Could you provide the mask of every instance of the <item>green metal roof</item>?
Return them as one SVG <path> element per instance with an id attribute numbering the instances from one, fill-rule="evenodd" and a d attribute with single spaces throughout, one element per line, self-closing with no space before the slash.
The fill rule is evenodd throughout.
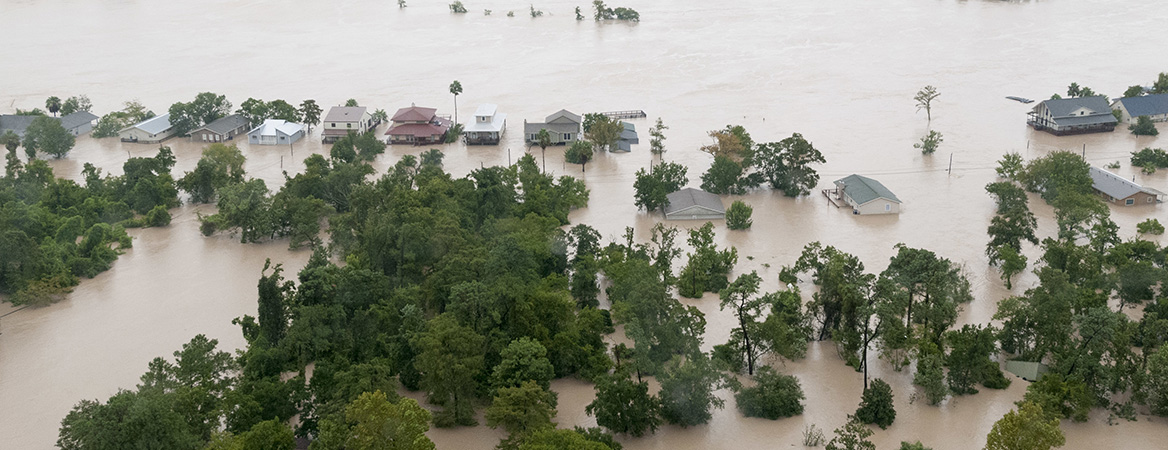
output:
<path id="1" fill-rule="evenodd" d="M 842 186 L 845 193 L 855 201 L 859 206 L 879 198 L 883 198 L 901 203 L 897 197 L 881 183 L 873 179 L 855 174 L 849 176 L 834 182 L 838 186 Z"/>

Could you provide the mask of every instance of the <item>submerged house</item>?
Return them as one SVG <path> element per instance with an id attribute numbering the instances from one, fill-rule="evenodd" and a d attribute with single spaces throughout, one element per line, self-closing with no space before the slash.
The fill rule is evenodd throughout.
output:
<path id="1" fill-rule="evenodd" d="M 232 114 L 219 119 L 195 130 L 190 133 L 190 137 L 192 141 L 206 142 L 221 142 L 234 139 L 235 136 L 245 133 L 247 130 L 247 121 L 241 114 Z"/>
<path id="2" fill-rule="evenodd" d="M 444 143 L 447 132 L 452 124 L 451 120 L 436 115 L 436 108 L 430 108 L 411 106 L 411 107 L 399 109 L 394 115 L 391 120 L 393 124 L 385 134 L 389 136 L 386 143 L 393 144 L 406 144 L 419 145 Z"/>
<path id="3" fill-rule="evenodd" d="M 1153 122 L 1163 122 L 1168 121 L 1168 94 L 1153 94 L 1142 96 L 1121 98 L 1112 103 L 1111 108 L 1120 111 L 1120 121 L 1126 123 L 1133 122 L 1137 117 L 1144 116 L 1148 116 Z"/>
<path id="4" fill-rule="evenodd" d="M 853 214 L 898 214 L 901 202 L 895 195 L 881 183 L 873 179 L 855 174 L 835 181 L 837 199 L 841 199 L 853 208 Z"/>
<path id="5" fill-rule="evenodd" d="M 87 111 L 78 111 L 55 119 L 59 121 L 65 129 L 75 136 L 89 132 L 92 128 L 94 123 L 99 117 Z M 40 115 L 0 115 L 0 134 L 11 131 L 22 138 L 27 128 Z"/>
<path id="6" fill-rule="evenodd" d="M 614 151 L 621 152 L 631 152 L 631 145 L 639 144 L 639 138 L 633 124 L 627 122 L 621 121 L 623 129 L 617 142 L 617 149 Z"/>
<path id="7" fill-rule="evenodd" d="M 279 119 L 266 119 L 261 125 L 248 132 L 248 138 L 249 144 L 258 145 L 272 145 L 291 144 L 302 138 L 305 134 L 305 129 L 304 125 Z"/>
<path id="8" fill-rule="evenodd" d="M 375 125 L 371 115 L 365 107 L 349 107 L 338 106 L 330 108 L 322 123 L 323 127 L 322 134 L 322 143 L 332 143 L 352 132 L 360 134 L 372 129 Z"/>
<path id="9" fill-rule="evenodd" d="M 1045 131 L 1057 135 L 1063 135 L 1113 131 L 1118 121 L 1112 112 L 1104 96 L 1046 100 L 1036 105 L 1028 115 L 1027 124 L 1040 131 Z"/>
<path id="10" fill-rule="evenodd" d="M 540 130 L 547 129 L 551 137 L 552 145 L 568 145 L 580 138 L 582 122 L 582 117 L 566 110 L 561 110 L 546 117 L 544 123 L 524 122 L 524 128 L 525 142 L 529 145 L 538 145 Z"/>
<path id="11" fill-rule="evenodd" d="M 1106 201 L 1130 206 L 1138 204 L 1155 204 L 1163 201 L 1164 193 L 1154 189 L 1143 187 L 1136 183 L 1109 172 L 1092 166 L 1089 171 L 1093 182 L 1093 187 Z"/>
<path id="12" fill-rule="evenodd" d="M 693 188 L 685 188 L 667 195 L 668 203 L 664 210 L 665 218 L 669 220 L 702 220 L 725 219 L 725 210 L 721 198 L 714 194 Z"/>
<path id="13" fill-rule="evenodd" d="M 474 115 L 474 122 L 467 125 L 464 131 L 464 141 L 469 145 L 497 145 L 500 141 L 506 125 L 506 114 L 497 112 L 497 106 L 493 104 L 482 104 L 477 109 Z"/>
<path id="14" fill-rule="evenodd" d="M 122 142 L 149 143 L 157 143 L 173 136 L 176 132 L 170 122 L 170 114 L 163 114 L 146 120 L 132 126 L 123 129 L 119 131 L 119 136 Z"/>

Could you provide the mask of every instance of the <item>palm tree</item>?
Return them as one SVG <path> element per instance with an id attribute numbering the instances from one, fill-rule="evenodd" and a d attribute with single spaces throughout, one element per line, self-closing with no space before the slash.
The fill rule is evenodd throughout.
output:
<path id="1" fill-rule="evenodd" d="M 55 116 L 60 109 L 62 104 L 61 99 L 55 96 L 50 96 L 46 101 L 45 105 L 48 110 Z"/>
<path id="2" fill-rule="evenodd" d="M 463 92 L 463 88 L 458 80 L 454 80 L 450 85 L 450 91 L 454 96 L 454 113 L 455 123 L 458 123 L 457 116 L 457 96 Z"/>
<path id="3" fill-rule="evenodd" d="M 543 164 L 544 172 L 546 172 L 546 147 L 551 145 L 551 138 L 550 134 L 546 128 L 540 130 L 537 136 L 538 140 L 538 144 L 541 148 L 541 155 L 543 160 Z"/>

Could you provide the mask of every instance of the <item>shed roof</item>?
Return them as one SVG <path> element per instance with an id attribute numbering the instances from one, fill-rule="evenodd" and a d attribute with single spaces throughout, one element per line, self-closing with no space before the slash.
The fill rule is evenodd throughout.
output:
<path id="1" fill-rule="evenodd" d="M 411 106 L 412 107 L 403 108 L 399 109 L 393 116 L 391 120 L 394 122 L 421 122 L 433 120 L 436 112 L 436 108 L 431 108 Z"/>
<path id="2" fill-rule="evenodd" d="M 720 197 L 714 194 L 694 188 L 685 188 L 667 195 L 668 204 L 665 209 L 665 213 L 667 216 L 676 212 L 696 206 L 706 209 L 716 213 L 725 213 L 725 209 Z"/>
<path id="3" fill-rule="evenodd" d="M 225 135 L 234 130 L 246 126 L 247 122 L 243 116 L 238 114 L 232 114 L 219 119 L 193 131 L 197 131 L 202 129 L 206 129 L 221 135 Z"/>
<path id="4" fill-rule="evenodd" d="M 480 104 L 473 115 L 478 116 L 494 116 L 497 112 L 497 105 L 493 104 Z"/>
<path id="5" fill-rule="evenodd" d="M 249 135 L 268 136 L 276 136 L 282 134 L 287 136 L 291 136 L 303 130 L 303 125 L 298 123 L 277 119 L 266 119 L 261 125 L 248 132 Z"/>
<path id="6" fill-rule="evenodd" d="M 61 117 L 60 120 L 64 128 L 71 130 L 80 126 L 90 123 L 99 118 L 99 117 L 87 111 L 78 111 Z"/>
<path id="7" fill-rule="evenodd" d="M 1121 103 L 1130 115 L 1134 117 L 1168 114 L 1168 94 L 1154 94 L 1145 96 L 1120 98 L 1117 102 Z"/>
<path id="8" fill-rule="evenodd" d="M 331 108 L 324 119 L 325 122 L 358 122 L 362 120 L 367 111 L 367 107 L 351 107 L 337 106 Z"/>
<path id="9" fill-rule="evenodd" d="M 1093 188 L 1098 191 L 1116 199 L 1124 199 L 1140 192 L 1147 192 L 1153 195 L 1159 195 L 1158 191 L 1144 188 L 1133 181 L 1124 178 L 1099 168 L 1090 167 L 1090 175 L 1093 181 Z"/>
<path id="10" fill-rule="evenodd" d="M 837 186 L 841 186 L 846 194 L 859 205 L 862 205 L 879 198 L 883 198 L 898 203 L 902 203 L 895 195 L 881 183 L 873 179 L 855 174 L 854 174 L 834 182 Z"/>
<path id="11" fill-rule="evenodd" d="M 123 131 L 134 128 L 140 129 L 150 134 L 159 134 L 171 128 L 169 113 L 151 118 L 120 131 Z"/>

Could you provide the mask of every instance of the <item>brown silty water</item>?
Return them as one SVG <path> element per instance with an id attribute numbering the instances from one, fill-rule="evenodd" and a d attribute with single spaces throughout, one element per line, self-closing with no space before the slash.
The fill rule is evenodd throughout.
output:
<path id="1" fill-rule="evenodd" d="M 958 323 L 989 323 L 997 301 L 1009 295 L 982 253 L 994 205 L 982 187 L 993 180 L 995 161 L 1008 150 L 1033 158 L 1056 149 L 1082 151 L 1093 164 L 1123 161 L 1119 175 L 1168 191 L 1168 174 L 1141 175 L 1127 164 L 1128 152 L 1165 143 L 1125 132 L 1057 138 L 1025 127 L 1026 106 L 1002 98 L 1009 95 L 1043 99 L 1074 81 L 1115 97 L 1131 84 L 1146 84 L 1166 68 L 1160 40 L 1131 32 L 1163 28 L 1168 12 L 1164 4 L 1073 0 L 1055 2 L 911 1 L 786 2 L 747 0 L 732 3 L 623 1 L 643 16 L 641 24 L 576 22 L 571 10 L 588 2 L 546 1 L 535 6 L 549 14 L 532 20 L 522 2 L 468 1 L 469 15 L 450 15 L 444 2 L 414 0 L 402 11 L 389 1 L 187 1 L 44 2 L 0 0 L 7 45 L 0 46 L 0 109 L 42 107 L 45 97 L 88 94 L 99 116 L 135 98 L 158 113 L 203 91 L 223 93 L 236 105 L 249 97 L 337 105 L 349 98 L 390 112 L 414 103 L 452 113 L 451 80 L 461 81 L 460 119 L 467 118 L 478 103 L 495 103 L 510 117 L 504 144 L 484 147 L 444 146 L 446 169 L 459 177 L 482 165 L 506 164 L 522 155 L 522 120 L 537 121 L 562 107 L 580 113 L 643 108 L 651 119 L 633 120 L 646 143 L 652 119 L 660 116 L 668 126 L 665 159 L 686 164 L 694 187 L 712 159 L 697 150 L 710 130 L 741 123 L 762 143 L 801 133 L 826 155 L 818 189 L 854 172 L 879 179 L 904 201 L 901 215 L 863 218 L 831 206 L 820 193 L 793 200 L 765 189 L 740 197 L 755 208 L 753 229 L 729 232 L 718 222 L 719 245 L 735 245 L 742 255 L 736 273 L 759 270 L 766 290 L 776 290 L 779 266 L 792 263 L 806 243 L 819 240 L 861 257 L 870 272 L 882 271 L 898 242 L 925 248 L 965 265 L 977 299 L 965 306 Z M 132 388 L 152 357 L 167 356 L 199 332 L 232 349 L 245 344 L 231 318 L 255 313 L 255 285 L 266 257 L 294 272 L 306 262 L 307 251 L 287 252 L 285 241 L 243 245 L 230 236 L 202 237 L 195 216 L 214 208 L 186 205 L 168 228 L 131 231 L 135 245 L 109 271 L 82 283 L 67 299 L 50 307 L 23 310 L 0 319 L 0 448 L 52 448 L 60 420 L 79 399 L 108 398 L 120 388 Z M 845 366 L 829 343 L 814 343 L 806 360 L 774 364 L 799 378 L 808 397 L 804 415 L 778 421 L 742 418 L 730 400 L 708 425 L 685 429 L 667 426 L 648 438 L 621 438 L 628 449 L 766 448 L 800 446 L 802 427 L 814 423 L 829 434 L 857 407 L 863 376 Z M 901 440 L 919 441 L 938 449 L 980 449 L 991 426 L 1021 398 L 1026 383 L 951 399 L 937 408 L 915 401 L 910 371 L 896 372 L 874 358 L 873 375 L 891 382 L 896 397 L 897 421 L 873 437 L 879 448 L 895 448 Z M 627 154 L 599 154 L 586 171 L 563 163 L 562 148 L 547 149 L 548 171 L 582 177 L 592 192 L 590 206 L 572 213 L 572 222 L 590 224 L 610 239 L 632 225 L 641 239 L 662 216 L 638 211 L 631 196 L 634 172 L 650 163 L 647 143 Z M 1069 448 L 1162 448 L 1168 433 L 1164 419 L 1141 417 L 1109 427 L 1105 411 L 1096 410 L 1086 424 L 1062 423 Z M 82 137 L 67 158 L 51 162 L 58 175 L 77 179 L 85 161 L 117 174 L 127 156 L 151 156 L 157 147 Z M 290 148 L 242 145 L 249 174 L 277 188 L 284 172 L 302 171 L 304 156 L 328 151 L 314 134 Z M 590 384 L 558 379 L 560 426 L 595 425 L 582 411 L 593 395 Z M 491 448 L 503 434 L 485 427 L 430 431 L 439 448 Z M 712 296 L 686 301 L 707 314 L 706 348 L 725 341 L 734 322 Z M 1134 224 L 1148 217 L 1166 218 L 1164 205 L 1111 209 L 1123 239 L 1135 236 Z M 927 83 L 940 88 L 931 123 L 915 108 L 912 95 Z M 179 174 L 194 167 L 202 145 L 172 138 Z M 944 133 L 945 141 L 934 156 L 923 156 L 911 145 L 931 128 Z M 394 146 L 374 163 L 379 172 L 420 148 Z M 1031 197 L 1043 236 L 1054 230 L 1051 208 Z M 1019 275 L 1013 294 L 1037 283 L 1032 274 Z M 1028 246 L 1030 262 L 1041 253 Z"/>

